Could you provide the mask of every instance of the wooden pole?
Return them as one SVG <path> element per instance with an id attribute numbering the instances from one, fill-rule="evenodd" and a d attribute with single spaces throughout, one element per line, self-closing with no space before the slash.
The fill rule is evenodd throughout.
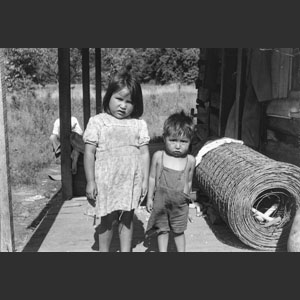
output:
<path id="1" fill-rule="evenodd" d="M 82 76 L 83 96 L 83 109 L 84 125 L 84 129 L 85 129 L 90 117 L 90 78 L 89 57 L 89 48 L 82 48 L 81 53 L 82 51 Z"/>
<path id="2" fill-rule="evenodd" d="M 221 61 L 221 79 L 220 96 L 219 115 L 218 132 L 218 136 L 221 137 L 224 135 L 224 130 L 225 132 L 224 125 L 224 116 L 223 109 L 224 103 L 223 99 L 224 95 L 224 78 L 225 60 L 225 50 L 226 49 L 222 48 Z"/>
<path id="3" fill-rule="evenodd" d="M 241 133 L 241 128 L 240 123 L 241 125 L 240 106 L 241 85 L 242 69 L 242 48 L 238 48 L 237 65 L 237 71 L 236 90 L 236 128 L 235 137 L 236 139 L 240 139 Z"/>
<path id="4" fill-rule="evenodd" d="M 71 146 L 70 142 L 71 124 L 71 102 L 70 79 L 70 48 L 58 48 L 58 56 L 59 78 L 59 106 L 60 128 L 61 155 L 61 164 L 62 186 L 62 196 L 64 200 L 72 199 L 73 195 L 72 183 L 71 162 Z"/>
<path id="5" fill-rule="evenodd" d="M 3 48 L 0 48 L 0 238 L 1 236 L 0 244 L 0 248 L 1 252 L 13 252 L 15 247 L 14 242 L 13 218 L 12 201 L 9 168 L 9 148 L 7 122 L 6 90 L 5 86 L 4 77 L 4 55 Z"/>
<path id="6" fill-rule="evenodd" d="M 96 93 L 96 114 L 101 113 L 103 109 L 102 104 L 101 85 L 101 48 L 95 48 L 95 67 Z"/>

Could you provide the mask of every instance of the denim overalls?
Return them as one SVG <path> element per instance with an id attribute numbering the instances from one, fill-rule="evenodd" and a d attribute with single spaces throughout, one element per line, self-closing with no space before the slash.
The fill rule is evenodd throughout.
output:
<path id="1" fill-rule="evenodd" d="M 186 181 L 186 173 L 188 158 L 187 159 L 185 168 L 181 171 L 175 170 L 163 166 L 163 159 L 164 151 L 162 157 L 160 174 L 156 183 L 156 187 L 153 204 L 153 210 L 149 219 L 147 227 L 147 231 L 153 229 L 159 232 L 168 232 L 171 230 L 175 233 L 182 233 L 186 230 L 188 218 L 190 196 L 183 192 Z"/>

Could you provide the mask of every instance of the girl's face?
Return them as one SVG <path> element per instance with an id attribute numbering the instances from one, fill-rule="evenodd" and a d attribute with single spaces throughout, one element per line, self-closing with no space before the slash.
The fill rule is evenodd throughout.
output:
<path id="1" fill-rule="evenodd" d="M 131 95 L 127 87 L 124 87 L 123 89 L 113 94 L 112 94 L 111 98 L 109 102 L 109 110 L 112 116 L 113 116 L 118 119 L 123 119 L 127 118 L 132 114 L 134 107 L 133 103 L 131 99 Z"/>
<path id="2" fill-rule="evenodd" d="M 168 154 L 175 157 L 185 157 L 188 152 L 191 140 L 188 137 L 184 136 L 180 136 L 172 135 L 164 138 L 165 142 L 165 149 Z"/>

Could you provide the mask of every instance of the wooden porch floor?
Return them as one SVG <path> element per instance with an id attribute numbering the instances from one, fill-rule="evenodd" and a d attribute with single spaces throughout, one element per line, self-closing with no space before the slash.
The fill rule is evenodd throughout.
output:
<path id="1" fill-rule="evenodd" d="M 23 250 L 23 252 L 97 252 L 97 242 L 94 235 L 95 231 L 92 225 L 92 218 L 85 214 L 87 201 L 85 197 L 79 197 L 64 202 L 61 198 L 61 193 L 58 193 L 56 197 L 58 197 L 42 220 Z M 190 208 L 190 216 L 193 221 L 188 223 L 188 228 L 186 232 L 186 248 L 187 252 L 252 252 L 256 250 L 250 248 L 243 244 L 231 231 L 226 225 L 210 225 L 208 221 L 203 217 L 197 217 L 195 208 Z M 143 207 L 135 212 L 134 223 L 133 245 L 132 252 L 158 252 L 157 241 L 155 236 L 147 240 L 144 235 L 147 222 L 147 213 Z M 119 238 L 115 231 L 111 247 L 110 252 L 119 252 Z M 169 250 L 171 252 L 176 252 L 174 241 L 171 236 Z"/>

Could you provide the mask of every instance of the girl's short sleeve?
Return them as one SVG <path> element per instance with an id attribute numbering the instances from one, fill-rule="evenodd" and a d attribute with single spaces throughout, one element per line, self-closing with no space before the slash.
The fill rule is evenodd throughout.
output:
<path id="1" fill-rule="evenodd" d="M 83 135 L 83 139 L 84 143 L 91 144 L 97 146 L 98 146 L 99 139 L 100 135 L 100 125 L 99 123 L 94 116 L 89 119 L 88 123 Z"/>
<path id="2" fill-rule="evenodd" d="M 139 120 L 140 133 L 139 140 L 139 145 L 142 146 L 148 144 L 149 144 L 150 138 L 148 130 L 147 123 L 143 120 Z"/>

